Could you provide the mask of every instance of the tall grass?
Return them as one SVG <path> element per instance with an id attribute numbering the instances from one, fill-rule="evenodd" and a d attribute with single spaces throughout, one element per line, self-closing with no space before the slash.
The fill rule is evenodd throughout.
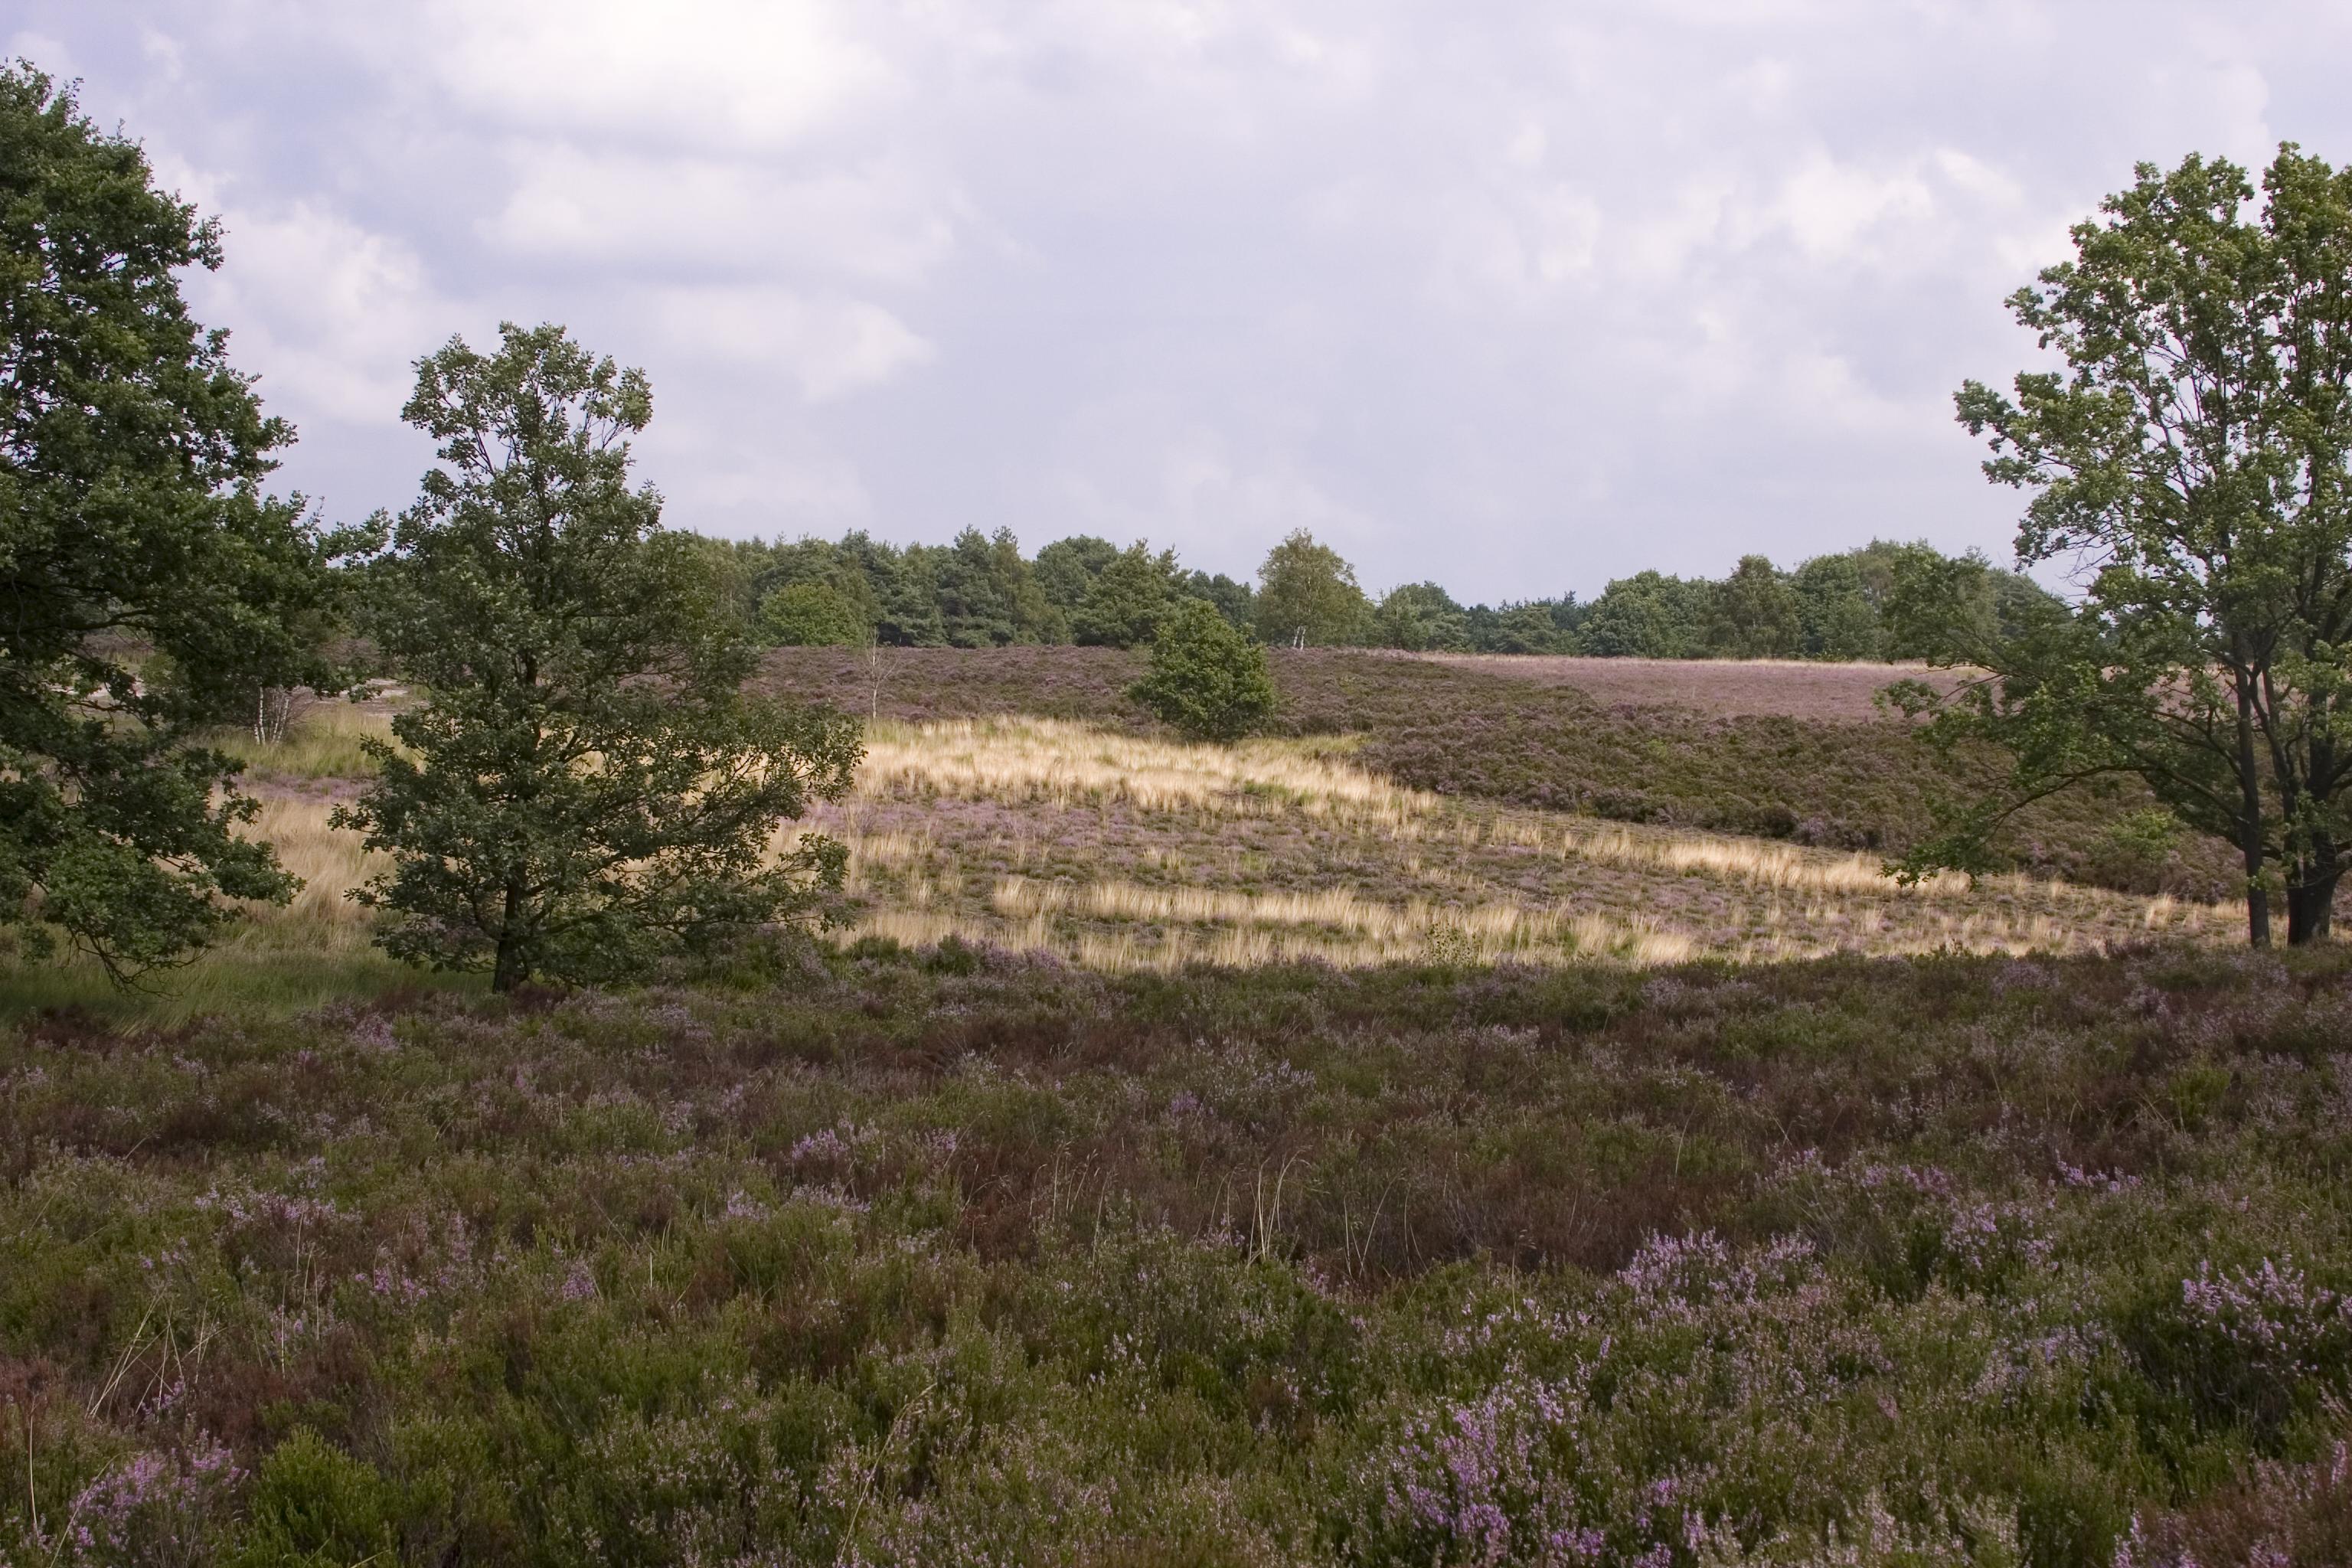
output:
<path id="1" fill-rule="evenodd" d="M 243 762 L 252 777 L 297 780 L 356 779 L 370 775 L 375 770 L 362 743 L 370 740 L 389 740 L 390 715 L 380 710 L 341 700 L 324 700 L 300 712 L 279 741 L 268 742 L 257 740 L 249 729 L 226 730 L 206 738 L 206 744 Z"/>

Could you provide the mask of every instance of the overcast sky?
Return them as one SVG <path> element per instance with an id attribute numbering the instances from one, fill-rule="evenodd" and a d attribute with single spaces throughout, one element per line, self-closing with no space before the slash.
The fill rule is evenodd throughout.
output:
<path id="1" fill-rule="evenodd" d="M 2199 150 L 2259 164 L 2286 138 L 2336 162 L 2352 157 L 2352 6 L 2336 4 L 1676 0 L 570 0 L 566 3 L 15 0 L 8 50 L 84 83 L 85 108 L 142 138 L 165 182 L 226 222 L 228 262 L 193 295 L 301 437 L 282 475 L 341 521 L 406 503 L 430 451 L 397 421 L 415 359 L 457 332 L 480 343 L 502 319 L 555 321 L 653 377 L 656 419 L 637 450 L 676 526 L 740 536 L 867 530 L 900 541 L 1010 525 L 1029 549 L 1072 531 L 1176 546 L 1190 563 L 1245 576 L 1284 531 L 1305 526 L 1353 559 L 1368 588 L 1432 577 L 1465 597 L 1585 594 L 1643 566 L 1717 574 L 1749 550 L 1792 562 L 1881 534 L 2007 553 L 2018 498 L 1986 487 L 1948 400 L 1963 376 L 2005 379 L 2032 356 L 2000 300 L 2064 250 L 2065 228 L 2148 162 Z"/>

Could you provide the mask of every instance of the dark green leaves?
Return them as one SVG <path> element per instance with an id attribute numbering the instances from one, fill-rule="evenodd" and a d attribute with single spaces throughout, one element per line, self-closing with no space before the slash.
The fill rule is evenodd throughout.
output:
<path id="1" fill-rule="evenodd" d="M 628 485 L 628 439 L 651 416 L 646 378 L 590 355 L 559 329 L 507 327 L 493 355 L 454 342 L 423 362 L 406 417 L 440 439 L 442 463 L 366 563 L 365 624 L 400 674 L 431 694 L 393 723 L 399 747 L 380 746 L 378 783 L 339 819 L 396 861 L 359 895 L 383 913 L 378 942 L 397 955 L 440 967 L 488 968 L 502 990 L 537 973 L 583 980 L 627 974 L 668 948 L 695 945 L 814 908 L 841 879 L 840 847 L 814 837 L 777 852 L 770 842 L 781 823 L 845 792 L 861 752 L 855 721 L 746 697 L 740 687 L 756 658 L 709 551 L 659 528 L 657 495 Z"/>
<path id="2" fill-rule="evenodd" d="M 2012 801 L 2106 773 L 2137 773 L 2183 822 L 2232 840 L 2244 857 L 2253 940 L 2267 940 L 2266 883 L 2283 872 L 2293 941 L 2324 935 L 2347 838 L 2352 766 L 2343 700 L 2352 619 L 2352 177 L 2285 145 L 2264 175 L 2261 207 L 2243 170 L 2192 156 L 2169 174 L 2143 164 L 2133 186 L 2074 231 L 2075 256 L 2011 298 L 2012 310 L 2064 368 L 2019 374 L 2009 395 L 1970 381 L 1955 399 L 1960 423 L 1990 443 L 1988 478 L 2032 491 L 2017 539 L 2021 562 L 2071 561 L 2084 593 L 2071 617 L 2027 611 L 2013 636 L 1969 637 L 1955 622 L 1926 638 L 1929 652 L 1995 673 L 1937 711 L 1941 734 L 1998 740 L 2017 757 Z M 1916 583 L 1905 616 L 1933 627 L 1937 586 L 1949 597 L 1963 584 Z"/>
<path id="3" fill-rule="evenodd" d="M 0 70 L 0 921 L 24 928 L 36 952 L 60 936 L 99 957 L 118 978 L 184 957 L 226 918 L 215 895 L 284 899 L 294 883 L 235 831 L 250 810 L 229 788 L 236 765 L 187 742 L 202 725 L 250 713 L 261 688 L 325 679 L 313 656 L 333 611 L 322 546 L 296 501 L 271 500 L 258 489 L 291 429 L 268 416 L 226 356 L 226 338 L 191 319 L 179 291 L 179 269 L 219 265 L 218 236 L 190 206 L 156 189 L 139 145 L 91 125 L 67 90 L 26 65 Z"/>
<path id="4" fill-rule="evenodd" d="M 1272 714 L 1276 698 L 1264 650 L 1203 600 L 1185 599 L 1162 619 L 1146 677 L 1132 688 L 1129 695 L 1159 717 L 1193 739 L 1232 741 L 1247 733 Z"/>

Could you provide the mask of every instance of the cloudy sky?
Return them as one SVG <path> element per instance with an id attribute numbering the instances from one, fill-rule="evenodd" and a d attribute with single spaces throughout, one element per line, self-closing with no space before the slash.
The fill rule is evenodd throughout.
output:
<path id="1" fill-rule="evenodd" d="M 1281 532 L 1306 526 L 1351 557 L 1369 588 L 1430 577 L 1476 598 L 1585 593 L 1642 566 L 1713 574 L 1757 549 L 1784 563 L 1882 534 L 2006 552 L 2017 498 L 1985 487 L 1948 397 L 1963 376 L 2006 378 L 2032 352 L 1999 303 L 2133 167 L 2199 150 L 2259 163 L 2282 138 L 2352 159 L 2352 6 L 2080 0 L 829 0 L 115 4 L 106 0 L 15 0 L 7 50 L 83 82 L 86 109 L 142 138 L 164 180 L 226 222 L 228 262 L 193 291 L 302 438 L 284 474 L 340 520 L 405 502 L 430 452 L 396 420 L 414 359 L 456 332 L 481 342 L 501 320 L 553 321 L 653 376 L 657 416 L 638 453 L 675 525 L 740 536 L 866 530 L 903 541 L 1010 525 L 1029 548 L 1076 531 L 1175 545 L 1191 563 L 1245 575 Z"/>

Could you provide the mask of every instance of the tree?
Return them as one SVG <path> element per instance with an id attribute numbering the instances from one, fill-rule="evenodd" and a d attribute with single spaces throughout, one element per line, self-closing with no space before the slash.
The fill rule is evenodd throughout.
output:
<path id="1" fill-rule="evenodd" d="M 1898 609 L 1946 660 L 1974 662 L 1991 673 L 1943 702 L 1915 682 L 1904 698 L 1948 742 L 1979 736 L 2003 742 L 2017 760 L 2007 791 L 1966 811 L 1907 866 L 1980 864 L 1986 834 L 2019 804 L 2092 778 L 2137 775 L 2181 822 L 2230 839 L 2243 858 L 2250 941 L 2268 943 L 2273 888 L 2284 889 L 2293 944 L 2326 936 L 2347 840 L 2352 747 L 2347 745 L 2352 647 L 2352 177 L 2287 144 L 2265 174 L 2261 208 L 2243 170 L 2193 156 L 2169 173 L 2142 164 L 2135 184 L 2072 232 L 2075 255 L 2011 297 L 2012 312 L 2065 367 L 2018 375 L 2012 396 L 1968 382 L 1956 397 L 1960 422 L 1991 442 L 1989 479 L 2032 491 L 2017 539 L 2021 564 L 2064 558 L 2088 576 L 2079 605 L 2012 601 L 2011 637 L 1987 637 L 1965 611 L 1979 566 L 1953 562 L 1906 584 Z"/>
<path id="2" fill-rule="evenodd" d="M 844 558 L 853 564 L 873 595 L 877 608 L 877 636 L 879 642 L 889 646 L 941 647 L 947 642 L 932 569 L 920 546 L 901 550 L 875 541 L 861 531 L 846 533 L 836 548 Z"/>
<path id="3" fill-rule="evenodd" d="M 1469 624 L 1465 611 L 1436 583 L 1401 584 L 1383 596 L 1371 614 L 1371 639 L 1377 646 L 1417 651 L 1465 649 L 1469 645 Z"/>
<path id="4" fill-rule="evenodd" d="M 1801 563 L 1790 576 L 1790 586 L 1795 600 L 1801 636 L 1801 650 L 1805 658 L 1836 661 L 1869 660 L 1880 657 L 1882 639 L 1878 611 L 1864 586 L 1860 565 L 1852 552 L 1815 557 Z"/>
<path id="5" fill-rule="evenodd" d="M 1743 555 L 1733 573 L 1716 587 L 1710 601 L 1706 641 L 1710 652 L 1735 658 L 1790 658 L 1801 651 L 1803 635 L 1798 600 L 1785 577 L 1764 554 Z"/>
<path id="6" fill-rule="evenodd" d="M 1132 648 L 1152 640 L 1162 618 L 1178 601 L 1181 577 L 1173 551 L 1152 554 L 1146 542 L 1139 541 L 1108 562 L 1097 576 L 1074 618 L 1075 639 L 1082 645 Z"/>
<path id="7" fill-rule="evenodd" d="M 770 592 L 761 602 L 761 628 L 772 647 L 864 647 L 874 641 L 874 623 L 845 593 L 827 583 L 800 581 Z"/>
<path id="8" fill-rule="evenodd" d="M 1010 531 L 1001 529 L 992 539 L 967 527 L 948 548 L 931 552 L 942 626 L 950 646 L 980 647 L 1045 642 L 1055 615 Z"/>
<path id="9" fill-rule="evenodd" d="M 662 952 L 807 911 L 841 881 L 843 847 L 814 835 L 772 861 L 771 837 L 814 798 L 839 798 L 861 754 L 856 720 L 747 696 L 740 686 L 757 657 L 702 554 L 659 525 L 659 496 L 628 485 L 629 440 L 651 417 L 651 389 L 642 374 L 592 356 L 558 328 L 506 326 L 489 355 L 455 341 L 423 360 L 404 417 L 436 439 L 441 466 L 425 475 L 419 500 L 371 542 L 363 624 L 401 676 L 429 694 L 392 723 L 399 745 L 375 744 L 378 781 L 335 819 L 394 861 L 354 896 L 382 912 L 376 942 L 394 955 L 444 968 L 488 968 L 502 992 L 537 974 L 583 981 L 628 973 Z"/>
<path id="10" fill-rule="evenodd" d="M 1184 575 L 1180 590 L 1184 595 L 1210 602 L 1236 629 L 1247 632 L 1254 626 L 1255 594 L 1250 583 L 1237 581 L 1223 574 L 1213 574 L 1194 569 Z"/>
<path id="11" fill-rule="evenodd" d="M 1270 552 L 1260 570 L 1260 585 L 1255 606 L 1257 636 L 1276 645 L 1300 640 L 1314 646 L 1344 646 L 1361 642 L 1370 624 L 1370 606 L 1351 566 L 1337 552 L 1316 542 L 1306 530 L 1292 532 Z"/>
<path id="12" fill-rule="evenodd" d="M 1054 542 L 1039 551 L 1032 566 L 1035 578 L 1049 605 L 1060 613 L 1066 625 L 1074 626 L 1080 609 L 1099 574 L 1121 552 L 1108 540 L 1079 534 Z"/>
<path id="13" fill-rule="evenodd" d="M 1203 599 L 1185 599 L 1164 617 L 1153 644 L 1149 671 L 1129 692 L 1141 705 L 1192 739 L 1231 742 L 1246 734 L 1272 713 L 1276 700 L 1264 649 Z"/>
<path id="14" fill-rule="evenodd" d="M 230 365 L 226 332 L 205 331 L 187 313 L 176 273 L 222 261 L 217 226 L 157 188 L 138 143 L 92 125 L 68 88 L 22 63 L 0 69 L 0 912 L 37 955 L 63 940 L 97 958 L 116 980 L 187 957 L 233 915 L 221 897 L 284 900 L 296 885 L 265 846 L 238 835 L 257 807 L 235 789 L 236 763 L 193 742 L 207 726 L 250 721 L 268 689 L 326 679 L 312 649 L 332 602 L 321 542 L 298 499 L 271 499 L 260 488 L 292 429 L 263 413 L 249 381 Z"/>
<path id="15" fill-rule="evenodd" d="M 1595 656 L 1669 658 L 1693 658 L 1704 651 L 1714 584 L 1644 571 L 1630 578 L 1612 580 L 1585 611 L 1578 634 L 1582 651 Z"/>

